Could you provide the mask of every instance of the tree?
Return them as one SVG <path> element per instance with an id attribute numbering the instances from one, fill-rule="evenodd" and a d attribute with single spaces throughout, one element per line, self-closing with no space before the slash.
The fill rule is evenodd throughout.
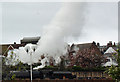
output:
<path id="1" fill-rule="evenodd" d="M 78 53 L 77 51 L 75 56 L 73 56 L 72 54 L 70 60 L 71 58 L 71 65 L 74 65 L 84 67 L 90 68 L 95 67 L 100 67 L 101 65 L 105 60 L 105 58 L 101 55 L 96 54 L 96 50 L 93 48 L 88 48 L 90 49 L 86 48 L 88 49 L 79 50 Z"/>
<path id="2" fill-rule="evenodd" d="M 12 51 L 11 54 L 9 57 L 2 57 L 2 80 L 8 80 L 16 78 L 15 77 L 14 73 L 12 77 L 10 77 L 10 71 L 16 71 L 29 70 L 29 66 L 26 64 L 24 64 L 18 60 L 15 60 L 15 57 L 17 57 L 12 55 L 15 55 Z M 7 63 L 6 64 L 6 62 L 7 62 Z"/>
<path id="3" fill-rule="evenodd" d="M 113 66 L 112 64 L 112 66 L 108 68 L 109 69 L 105 71 L 109 74 L 110 78 L 111 77 L 115 80 L 119 82 L 120 80 L 120 48 L 118 51 L 118 55 L 115 57 L 117 61 L 118 65 L 119 66 Z M 119 45 L 120 45 L 120 44 L 119 43 Z"/>

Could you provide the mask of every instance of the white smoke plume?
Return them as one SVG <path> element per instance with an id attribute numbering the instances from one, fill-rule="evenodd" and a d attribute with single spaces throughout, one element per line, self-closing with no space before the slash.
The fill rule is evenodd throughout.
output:
<path id="1" fill-rule="evenodd" d="M 51 56 L 55 58 L 56 62 L 58 61 L 57 59 L 58 57 L 58 60 L 61 55 L 65 55 L 65 54 L 67 50 L 65 50 L 66 45 L 65 41 L 70 37 L 75 37 L 75 38 L 80 36 L 82 28 L 84 24 L 85 16 L 85 11 L 86 3 L 75 3 L 71 2 L 73 3 L 63 3 L 63 4 L 62 8 L 58 11 L 56 15 L 50 23 L 51 24 L 49 24 L 45 26 L 44 27 L 43 33 L 41 38 L 38 43 L 38 48 L 36 52 L 38 53 L 36 55 L 40 53 L 44 54 L 48 54 L 48 56 Z"/>
<path id="2" fill-rule="evenodd" d="M 64 2 L 62 8 L 58 11 L 52 21 L 47 25 L 42 28 L 44 28 L 43 31 L 41 38 L 37 44 L 37 48 L 32 57 L 34 59 L 32 59 L 34 63 L 37 63 L 39 59 L 40 61 L 41 59 L 42 66 L 40 66 L 40 68 L 45 66 L 45 62 L 50 62 L 48 61 L 50 57 L 53 57 L 55 59 L 55 63 L 57 63 L 57 64 L 61 61 L 60 56 L 65 55 L 66 55 L 67 51 L 67 42 L 66 42 L 68 38 L 72 37 L 74 38 L 78 38 L 80 35 L 85 22 L 84 23 L 85 19 L 86 10 L 85 6 L 86 8 L 86 3 L 80 2 L 66 2 L 65 4 Z M 26 45 L 26 47 L 24 48 L 19 49 L 19 54 L 20 52 L 19 56 L 24 57 L 24 58 L 23 58 L 19 58 L 22 59 L 23 62 L 23 59 L 24 59 L 24 64 L 25 62 L 25 61 L 25 57 L 29 55 L 23 55 L 28 53 L 25 52 L 25 48 L 30 45 Z M 31 58 L 27 57 L 26 63 L 29 63 L 28 59 L 30 59 Z M 45 57 L 43 60 L 41 57 L 41 55 L 44 55 Z"/>

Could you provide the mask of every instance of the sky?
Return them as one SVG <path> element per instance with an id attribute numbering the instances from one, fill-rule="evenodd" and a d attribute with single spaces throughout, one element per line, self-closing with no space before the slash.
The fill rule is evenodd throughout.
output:
<path id="1" fill-rule="evenodd" d="M 21 39 L 24 37 L 32 37 L 41 36 L 42 38 L 41 34 L 44 26 L 48 24 L 49 24 L 56 14 L 60 9 L 62 7 L 62 3 L 58 2 L 31 2 L 33 3 L 27 2 L 10 2 L 12 3 L 7 2 L 6 3 L 2 3 L 2 42 L 0 43 L 4 44 L 13 43 L 15 42 L 20 43 L 20 39 Z M 74 38 L 71 42 L 67 41 L 70 43 L 83 43 L 94 42 L 92 41 L 98 42 L 102 45 L 105 45 L 108 41 L 118 42 L 118 7 L 117 3 L 111 2 L 88 2 L 87 5 L 86 10 L 87 8 L 87 13 L 85 16 L 86 18 L 85 23 L 82 30 L 81 36 L 77 39 L 75 40 Z"/>

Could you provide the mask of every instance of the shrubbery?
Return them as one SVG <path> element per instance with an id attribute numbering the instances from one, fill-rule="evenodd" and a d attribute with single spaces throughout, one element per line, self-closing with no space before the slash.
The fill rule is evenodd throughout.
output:
<path id="1" fill-rule="evenodd" d="M 106 68 L 102 67 L 89 68 L 83 68 L 79 66 L 74 66 L 72 67 L 73 71 L 105 71 Z"/>
<path id="2" fill-rule="evenodd" d="M 111 78 L 112 77 L 114 80 L 119 81 L 120 81 L 120 50 L 118 50 L 118 57 L 117 55 L 116 59 L 118 63 L 118 66 L 112 66 L 106 70 L 106 74 L 107 72 Z"/>
<path id="3" fill-rule="evenodd" d="M 91 68 L 85 68 L 78 66 L 72 66 L 74 67 L 69 67 L 64 69 L 63 71 L 105 71 L 107 69 L 105 67 L 101 67 Z M 57 71 L 55 70 L 60 71 L 61 71 L 59 67 L 55 66 L 47 66 L 42 69 L 47 69 Z"/>

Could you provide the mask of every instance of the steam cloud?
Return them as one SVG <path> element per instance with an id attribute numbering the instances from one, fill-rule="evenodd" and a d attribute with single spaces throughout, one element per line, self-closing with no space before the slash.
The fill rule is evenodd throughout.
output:
<path id="1" fill-rule="evenodd" d="M 63 7 L 58 11 L 56 15 L 50 23 L 46 26 L 44 26 L 43 34 L 41 38 L 38 43 L 38 47 L 36 56 L 38 54 L 40 53 L 47 54 L 50 56 L 55 57 L 55 58 L 56 63 L 61 55 L 65 55 L 66 52 L 67 54 L 67 48 L 66 48 L 67 46 L 65 42 L 68 38 L 73 37 L 77 37 L 77 39 L 80 35 L 82 28 L 84 24 L 85 16 L 84 17 L 85 13 L 85 3 L 63 3 Z"/>
<path id="2" fill-rule="evenodd" d="M 69 2 L 66 3 L 63 3 L 63 4 L 62 8 L 58 11 L 52 21 L 47 25 L 42 28 L 44 28 L 43 31 L 41 38 L 37 44 L 37 48 L 33 56 L 33 62 L 38 62 L 35 60 L 41 60 L 42 66 L 40 67 L 44 67 L 46 61 L 49 62 L 49 57 L 53 57 L 55 59 L 55 63 L 59 63 L 61 60 L 60 61 L 60 56 L 65 55 L 66 55 L 67 51 L 67 39 L 72 38 L 70 37 L 77 38 L 80 36 L 83 25 L 84 27 L 85 16 L 86 10 L 85 12 L 86 3 L 76 2 L 78 3 L 74 2 L 67 3 Z M 19 52 L 20 50 L 19 54 L 21 51 L 22 53 L 18 55 L 25 58 L 25 55 L 23 56 L 23 53 L 26 54 L 24 48 L 21 48 L 23 49 L 22 52 L 20 48 Z M 45 58 L 43 59 L 42 60 L 41 55 L 43 55 L 44 53 Z M 26 46 L 28 46 L 27 44 Z"/>

